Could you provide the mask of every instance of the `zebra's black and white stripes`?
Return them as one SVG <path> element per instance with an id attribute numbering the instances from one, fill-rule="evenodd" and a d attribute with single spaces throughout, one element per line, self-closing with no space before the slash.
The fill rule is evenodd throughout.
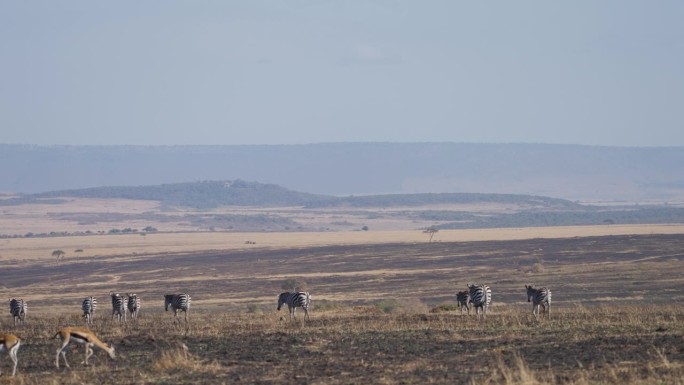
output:
<path id="1" fill-rule="evenodd" d="M 467 286 L 469 290 L 470 299 L 469 302 L 473 304 L 478 318 L 481 316 L 479 310 L 482 309 L 482 314 L 486 319 L 486 314 L 489 307 L 491 303 L 491 288 L 487 285 L 480 285 L 468 284 Z"/>
<path id="2" fill-rule="evenodd" d="M 122 319 L 125 323 L 126 319 L 126 302 L 124 297 L 119 293 L 111 293 L 112 311 L 112 319 L 117 315 L 117 321 L 121 323 Z"/>
<path id="3" fill-rule="evenodd" d="M 87 324 L 92 324 L 94 316 L 97 305 L 97 300 L 94 296 L 89 296 L 84 299 L 81 307 L 83 312 L 83 316 Z"/>
<path id="4" fill-rule="evenodd" d="M 139 310 L 140 310 L 141 305 L 141 301 L 139 297 L 135 294 L 130 293 L 126 295 L 128 296 L 127 304 L 127 308 L 128 310 L 131 314 L 131 318 L 133 319 L 137 319 Z"/>
<path id="5" fill-rule="evenodd" d="M 10 314 L 13 316 L 14 323 L 15 328 L 18 320 L 21 325 L 26 321 L 26 316 L 28 307 L 27 302 L 22 299 L 11 298 L 9 307 L 10 309 Z"/>
<path id="6" fill-rule="evenodd" d="M 546 287 L 542 287 L 536 290 L 532 285 L 525 285 L 527 292 L 528 302 L 532 302 L 533 306 L 531 310 L 536 319 L 539 315 L 540 307 L 543 308 L 543 312 L 546 313 L 548 318 L 550 318 L 551 294 L 551 290 Z"/>
<path id="7" fill-rule="evenodd" d="M 304 320 L 310 319 L 308 312 L 309 307 L 311 302 L 311 296 L 309 292 L 303 291 L 298 292 L 285 292 L 280 294 L 278 300 L 278 305 L 277 310 L 280 310 L 283 305 L 287 304 L 290 316 L 290 320 L 296 317 L 295 312 L 297 307 L 301 307 L 305 313 Z"/>
<path id="8" fill-rule="evenodd" d="M 188 321 L 188 315 L 190 307 L 191 301 L 190 295 L 184 293 L 182 294 L 168 294 L 164 295 L 165 301 L 165 310 L 168 311 L 170 307 L 174 313 L 174 322 L 178 321 L 177 320 L 178 312 L 181 311 L 185 312 L 185 318 L 186 324 Z"/>
<path id="9" fill-rule="evenodd" d="M 461 291 L 456 294 L 457 305 L 461 310 L 461 315 L 465 307 L 466 311 L 467 309 L 467 313 L 469 316 L 470 309 L 469 302 L 470 298 L 470 294 L 467 290 L 465 291 Z"/>

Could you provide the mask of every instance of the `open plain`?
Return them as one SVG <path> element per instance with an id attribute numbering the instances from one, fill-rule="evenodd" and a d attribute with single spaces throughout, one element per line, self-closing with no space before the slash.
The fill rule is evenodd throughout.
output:
<path id="1" fill-rule="evenodd" d="M 0 239 L 0 296 L 24 298 L 30 304 L 26 324 L 14 327 L 8 311 L 0 320 L 0 329 L 22 337 L 17 377 L 8 377 L 9 358 L 0 354 L 1 384 L 195 384 L 199 383 L 244 384 L 405 384 L 668 383 L 682 383 L 684 372 L 684 229 L 677 225 L 643 225 L 438 231 L 431 243 L 421 230 L 293 232 L 197 232 L 163 231 L 146 234 L 96 234 L 77 236 L 24 237 Z M 52 338 L 61 325 L 83 325 L 79 302 L 89 294 L 100 299 L 93 330 L 117 349 L 116 361 L 97 350 L 89 367 L 81 366 L 83 347 L 67 352 L 73 369 L 54 369 L 58 341 Z M 308 289 L 314 298 L 310 322 L 290 322 L 286 311 L 276 312 L 276 297 L 290 283 Z M 455 293 L 471 282 L 489 283 L 493 291 L 493 303 L 485 320 L 456 309 Z M 110 292 L 137 293 L 142 299 L 141 318 L 121 325 L 111 320 Z M 553 290 L 551 317 L 535 320 L 525 294 L 524 284 L 547 285 Z M 193 298 L 188 324 L 174 324 L 172 314 L 163 312 L 163 293 L 188 292 Z M 59 249 L 65 254 L 55 258 L 51 251 Z"/>

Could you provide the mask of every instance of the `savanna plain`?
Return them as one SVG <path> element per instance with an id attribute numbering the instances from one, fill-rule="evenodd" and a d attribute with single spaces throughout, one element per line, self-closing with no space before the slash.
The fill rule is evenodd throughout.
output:
<path id="1" fill-rule="evenodd" d="M 348 231 L 297 233 L 160 232 L 155 234 L 99 235 L 9 239 L 0 240 L 0 296 L 23 298 L 30 304 L 26 324 L 14 326 L 7 310 L 0 320 L 0 330 L 22 337 L 17 375 L 12 378 L 9 356 L 0 354 L 1 384 L 443 384 L 680 384 L 684 382 L 684 233 L 683 228 L 650 226 L 619 227 L 461 231 L 439 231 L 431 242 L 420 230 L 374 231 Z M 83 347 L 78 345 L 66 352 L 72 369 L 55 369 L 55 355 L 60 342 L 52 337 L 62 325 L 84 325 L 79 303 L 88 295 L 97 296 L 99 304 L 91 330 L 117 350 L 116 360 L 96 348 L 89 366 L 82 365 Z M 455 294 L 471 282 L 491 285 L 494 301 L 485 319 L 456 307 Z M 276 311 L 277 295 L 292 283 L 310 291 L 313 298 L 310 321 L 304 322 L 301 312 L 291 322 L 286 310 Z M 140 317 L 122 324 L 111 319 L 110 292 L 136 293 L 143 299 Z M 548 286 L 554 291 L 550 317 L 534 318 L 525 293 L 525 284 Z M 163 293 L 188 292 L 193 298 L 188 322 L 174 322 L 172 313 L 164 311 Z M 66 251 L 64 258 L 56 258 L 49 253 L 56 248 Z"/>

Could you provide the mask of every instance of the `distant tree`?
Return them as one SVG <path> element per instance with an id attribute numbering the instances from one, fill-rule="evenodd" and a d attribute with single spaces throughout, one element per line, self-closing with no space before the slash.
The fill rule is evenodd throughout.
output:
<path id="1" fill-rule="evenodd" d="M 423 231 L 425 233 L 429 235 L 429 242 L 430 244 L 434 236 L 439 230 L 435 228 L 431 227 Z"/>
<path id="2" fill-rule="evenodd" d="M 360 230 L 367 231 L 369 230 L 368 226 L 364 226 L 361 228 L 362 229 Z"/>
<path id="3" fill-rule="evenodd" d="M 58 261 L 65 257 L 65 252 L 62 250 L 54 250 L 51 255 L 54 257 L 56 257 Z"/>

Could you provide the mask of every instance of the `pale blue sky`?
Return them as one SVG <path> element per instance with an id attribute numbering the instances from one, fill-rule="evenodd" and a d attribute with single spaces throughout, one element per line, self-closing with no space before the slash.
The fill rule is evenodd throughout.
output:
<path id="1" fill-rule="evenodd" d="M 350 141 L 532 143 L 562 143 L 628 146 L 684 146 L 684 1 L 579 1 L 283 1 L 0 1 L 0 143 L 59 144 L 131 144 L 154 145 L 199 144 L 284 144 Z"/>

